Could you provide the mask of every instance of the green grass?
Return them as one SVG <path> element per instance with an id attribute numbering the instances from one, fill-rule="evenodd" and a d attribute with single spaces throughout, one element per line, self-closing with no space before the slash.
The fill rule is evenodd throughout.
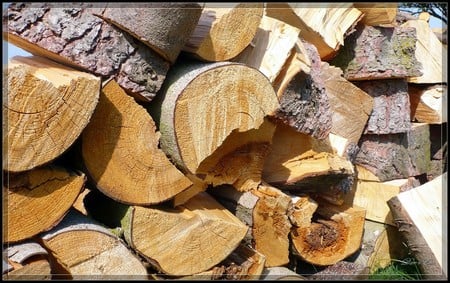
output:
<path id="1" fill-rule="evenodd" d="M 417 261 L 413 258 L 407 258 L 403 260 L 393 260 L 390 265 L 384 268 L 376 270 L 373 274 L 369 275 L 369 279 L 376 280 L 421 280 L 422 278 L 418 265 Z"/>

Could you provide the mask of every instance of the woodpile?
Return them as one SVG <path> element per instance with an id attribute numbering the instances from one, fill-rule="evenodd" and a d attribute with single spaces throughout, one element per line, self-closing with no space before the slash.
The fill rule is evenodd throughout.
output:
<path id="1" fill-rule="evenodd" d="M 8 62 L 4 87 L 3 190 L 5 197 L 3 279 L 47 279 L 250 280 L 325 279 L 342 271 L 341 277 L 367 278 L 367 272 L 387 265 L 390 259 L 405 254 L 391 247 L 406 245 L 417 258 L 425 278 L 447 278 L 442 212 L 447 210 L 442 198 L 442 186 L 447 183 L 447 110 L 447 85 L 442 57 L 447 48 L 428 25 L 429 16 L 399 20 L 396 5 L 383 6 L 366 3 L 352 3 L 312 5 L 298 3 L 212 4 L 182 3 L 72 4 L 67 7 L 48 3 L 11 3 L 3 15 L 4 39 L 34 54 L 29 57 L 14 57 Z M 323 270 L 312 276 L 305 269 L 309 264 Z"/>

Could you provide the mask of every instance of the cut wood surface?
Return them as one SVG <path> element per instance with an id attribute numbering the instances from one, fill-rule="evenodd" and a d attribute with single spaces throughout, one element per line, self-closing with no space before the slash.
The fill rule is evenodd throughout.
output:
<path id="1" fill-rule="evenodd" d="M 208 3 L 203 8 L 200 18 L 197 25 L 191 35 L 183 50 L 193 54 L 198 58 L 205 61 L 226 61 L 232 59 L 240 53 L 249 45 L 256 33 L 263 14 L 263 3 L 229 3 L 225 5 L 218 3 Z"/>
<path id="2" fill-rule="evenodd" d="M 3 17 L 6 28 L 4 36 L 8 41 L 33 54 L 48 58 L 64 64 L 85 70 L 106 78 L 113 76 L 125 90 L 138 99 L 145 101 L 152 100 L 164 80 L 170 64 L 142 43 L 135 40 L 129 35 L 122 32 L 93 14 L 100 13 L 105 8 L 99 5 L 92 9 L 92 4 L 84 3 L 73 3 L 69 9 L 58 6 L 60 4 L 40 3 L 31 3 L 20 5 L 12 3 Z"/>
<path id="3" fill-rule="evenodd" d="M 264 268 L 263 273 L 261 277 L 261 280 L 267 280 L 271 281 L 276 280 L 306 280 L 306 278 L 285 267 L 266 267 L 268 268 Z"/>
<path id="4" fill-rule="evenodd" d="M 67 268 L 74 279 L 94 278 L 99 280 L 119 278 L 122 279 L 146 279 L 148 278 L 146 269 L 137 256 L 128 249 L 124 242 L 112 234 L 108 229 L 86 217 L 74 210 L 70 210 L 61 223 L 50 231 L 40 236 L 42 240 L 41 243 Z"/>
<path id="5" fill-rule="evenodd" d="M 122 227 L 126 241 L 131 247 L 145 258 L 160 271 L 169 275 L 190 275 L 206 271 L 219 263 L 236 249 L 247 232 L 248 227 L 205 192 L 196 195 L 184 204 L 176 208 L 131 206 L 122 220 Z"/>
<path id="6" fill-rule="evenodd" d="M 378 80 L 357 82 L 354 84 L 372 97 L 373 97 L 373 107 L 363 133 L 366 134 L 386 134 L 408 132 L 411 128 L 410 104 L 408 92 L 408 85 L 405 79 L 392 79 L 390 80 Z"/>
<path id="7" fill-rule="evenodd" d="M 447 257 L 444 250 L 445 242 L 443 242 L 444 233 L 443 228 L 444 221 L 443 217 L 447 214 L 447 209 L 443 202 L 443 185 L 447 183 L 447 173 L 446 173 L 423 185 L 400 194 L 388 201 L 388 204 L 393 214 L 395 223 L 406 240 L 409 248 L 418 261 L 420 269 L 426 278 L 431 279 L 447 278 L 448 268 L 446 264 Z"/>
<path id="8" fill-rule="evenodd" d="M 415 56 L 422 66 L 421 70 L 423 74 L 419 76 L 408 77 L 408 82 L 413 83 L 424 83 L 428 84 L 439 83 L 446 83 L 447 81 L 445 69 L 448 68 L 442 64 L 446 64 L 445 55 L 447 53 L 447 49 L 433 32 L 427 20 L 420 17 L 415 20 L 410 20 L 400 26 L 403 27 L 415 28 L 416 32 L 417 42 L 415 52 Z"/>
<path id="9" fill-rule="evenodd" d="M 281 21 L 267 16 L 263 16 L 255 36 L 250 45 L 245 48 L 233 61 L 243 63 L 259 70 L 273 83 L 291 54 L 294 47 L 298 39 L 300 30 Z"/>
<path id="10" fill-rule="evenodd" d="M 100 100 L 92 118 L 82 135 L 82 154 L 85 165 L 99 190 L 117 201 L 129 204 L 140 204 L 144 205 L 161 202 L 170 198 L 191 186 L 192 182 L 179 171 L 168 159 L 158 146 L 159 142 L 159 134 L 156 130 L 156 125 L 148 112 L 123 90 L 115 81 L 111 80 L 103 88 L 100 95 Z"/>
<path id="11" fill-rule="evenodd" d="M 416 44 L 417 39 L 415 29 L 410 27 L 377 27 L 362 25 L 358 25 L 355 32 L 347 37 L 343 46 L 338 54 L 329 64 L 342 68 L 344 74 L 344 78 L 351 81 L 358 80 L 365 80 L 403 78 L 422 75 L 421 68 L 421 64 L 415 56 Z"/>
<path id="12" fill-rule="evenodd" d="M 50 166 L 41 167 L 28 171 L 20 173 L 6 175 L 7 181 L 7 188 L 4 184 L 3 190 L 7 199 L 7 208 L 4 212 L 4 216 L 7 221 L 3 222 L 4 242 L 16 242 L 24 240 L 50 229 L 60 222 L 72 205 L 83 187 L 85 182 L 85 178 L 84 174 L 77 174 L 62 168 L 50 165 Z"/>
<path id="13" fill-rule="evenodd" d="M 424 123 L 412 123 L 412 127 L 410 131 L 406 133 L 383 135 L 363 135 L 360 141 L 360 150 L 356 156 L 355 163 L 367 169 L 371 172 L 382 182 L 397 179 L 402 179 L 423 174 L 427 172 L 429 168 L 431 158 L 430 153 L 430 136 L 429 125 Z"/>
<path id="14" fill-rule="evenodd" d="M 332 265 L 346 258 L 359 250 L 362 242 L 364 224 L 365 210 L 356 206 L 350 207 L 346 205 L 338 206 L 323 203 L 319 203 L 319 206 L 316 212 L 320 218 L 310 223 L 310 225 L 293 229 L 291 233 L 291 237 L 295 255 L 309 263 L 320 266 Z"/>
<path id="15" fill-rule="evenodd" d="M 47 163 L 51 161 L 60 155 L 71 146 L 81 133 L 88 123 L 98 102 L 100 87 L 100 79 L 90 74 L 74 70 L 41 57 L 25 57 L 15 56 L 8 63 L 7 75 L 8 83 L 4 94 L 3 113 L 7 122 L 4 126 L 3 147 L 5 151 L 3 158 L 4 170 L 15 172 L 26 171 Z"/>
<path id="16" fill-rule="evenodd" d="M 294 226 L 299 228 L 304 227 L 310 226 L 312 221 L 313 216 L 316 211 L 318 207 L 318 203 L 310 197 L 306 195 L 302 196 L 292 196 L 293 209 L 289 216 L 290 221 Z"/>
<path id="17" fill-rule="evenodd" d="M 355 26 L 362 16 L 362 12 L 354 8 L 352 3 L 335 3 L 331 4 L 321 3 L 320 5 L 308 3 L 268 3 L 266 11 L 267 15 L 281 20 L 300 29 L 302 38 L 316 46 L 322 60 L 328 60 L 332 58 L 343 44 L 345 36 L 352 31 Z"/>
<path id="18" fill-rule="evenodd" d="M 335 134 L 347 139 L 350 142 L 357 143 L 363 133 L 374 106 L 374 99 L 367 93 L 350 82 L 343 78 L 342 70 L 336 67 L 332 66 L 325 62 L 322 62 L 321 67 L 321 76 L 325 84 L 326 92 L 328 96 L 332 115 L 332 124 L 331 133 Z"/>
<path id="19" fill-rule="evenodd" d="M 375 3 L 377 2 L 367 3 L 356 2 L 352 5 L 364 14 L 360 22 L 366 25 L 374 26 L 385 25 L 395 25 L 395 20 L 397 13 L 398 7 L 398 3 Z"/>
<path id="20" fill-rule="evenodd" d="M 200 64 L 192 62 L 175 66 L 169 74 L 164 88 L 152 106 L 152 114 L 159 126 L 161 133 L 161 147 L 170 158 L 186 174 L 193 174 L 210 184 L 219 185 L 224 183 L 229 184 L 234 184 L 236 188 L 245 190 L 247 181 L 259 183 L 264 158 L 268 151 L 271 142 L 274 129 L 273 125 L 264 118 L 273 113 L 279 105 L 274 91 L 268 79 L 257 70 L 242 64 L 225 62 Z"/>
<path id="21" fill-rule="evenodd" d="M 197 25 L 203 8 L 197 3 L 149 3 L 144 3 L 108 4 L 103 12 L 99 16 L 128 33 L 151 48 L 166 60 L 172 63 L 174 63 L 182 49 L 188 40 Z"/>
<path id="22" fill-rule="evenodd" d="M 448 90 L 447 86 L 442 84 L 434 85 L 421 85 L 409 84 L 408 89 L 411 107 L 411 118 L 419 122 L 433 124 L 439 124 L 446 123 L 448 114 L 446 106 L 448 102 Z"/>

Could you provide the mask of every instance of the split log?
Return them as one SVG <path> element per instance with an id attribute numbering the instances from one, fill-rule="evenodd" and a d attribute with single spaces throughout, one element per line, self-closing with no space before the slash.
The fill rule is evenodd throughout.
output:
<path id="1" fill-rule="evenodd" d="M 332 60 L 330 64 L 341 68 L 344 73 L 344 77 L 349 81 L 400 78 L 412 77 L 422 75 L 421 70 L 421 64 L 415 56 L 416 44 L 417 41 L 415 29 L 410 27 L 378 27 L 358 25 L 357 30 L 346 38 L 343 46 L 336 57 Z"/>
<path id="2" fill-rule="evenodd" d="M 145 205 L 159 203 L 168 199 L 192 185 L 191 181 L 178 170 L 158 147 L 159 137 L 155 124 L 148 112 L 131 97 L 127 95 L 124 90 L 112 79 L 103 88 L 100 95 L 100 100 L 89 124 L 82 133 L 82 154 L 85 166 L 99 190 L 117 201 L 129 204 L 138 204 Z"/>
<path id="3" fill-rule="evenodd" d="M 264 118 L 270 114 L 279 106 L 277 98 L 271 85 L 267 78 L 255 69 L 242 64 L 226 62 L 201 64 L 191 62 L 175 66 L 171 69 L 163 89 L 150 110 L 158 125 L 161 132 L 161 148 L 184 173 L 195 175 L 207 183 L 216 186 L 222 184 L 232 184 L 240 190 L 246 190 L 260 181 L 264 158 L 268 152 L 274 130 L 274 126 Z"/>
<path id="4" fill-rule="evenodd" d="M 363 134 L 390 134 L 406 132 L 411 129 L 410 102 L 408 92 L 408 85 L 405 79 L 392 79 L 388 80 L 361 81 L 354 84 L 372 97 L 373 97 L 373 109 L 367 122 L 366 128 L 364 130 Z"/>
<path id="5" fill-rule="evenodd" d="M 404 237 L 411 252 L 418 261 L 420 270 L 425 279 L 443 279 L 447 277 L 448 268 L 444 265 L 446 260 L 445 251 L 443 248 L 443 215 L 445 215 L 446 208 L 443 204 L 443 184 L 447 184 L 447 174 L 445 173 L 435 179 L 409 191 L 403 192 L 388 201 L 389 206 L 399 230 Z"/>
<path id="6" fill-rule="evenodd" d="M 16 56 L 9 61 L 7 72 L 7 97 L 3 105 L 3 112 L 7 121 L 3 138 L 3 147 L 6 153 L 3 159 L 5 165 L 4 169 L 13 172 L 26 171 L 47 163 L 53 160 L 69 148 L 79 136 L 88 123 L 98 102 L 100 86 L 100 80 L 94 76 L 86 73 L 74 70 L 41 57 L 22 57 Z"/>
<path id="7" fill-rule="evenodd" d="M 410 99 L 411 109 L 411 118 L 419 122 L 431 124 L 441 124 L 447 122 L 447 108 L 446 106 L 448 102 L 447 93 L 447 85 L 436 85 L 428 86 L 409 84 L 408 91 Z"/>
<path id="8" fill-rule="evenodd" d="M 448 31 L 447 27 L 435 27 L 431 29 L 436 36 L 441 42 L 444 46 L 446 49 L 447 47 L 447 37 Z"/>
<path id="9" fill-rule="evenodd" d="M 314 214 L 318 208 L 318 204 L 315 200 L 305 194 L 304 196 L 293 196 L 292 199 L 293 207 L 292 211 L 289 216 L 289 218 L 293 226 L 300 228 L 310 226 Z"/>
<path id="10" fill-rule="evenodd" d="M 218 61 L 226 61 L 232 59 L 244 50 L 251 42 L 256 33 L 263 14 L 263 3 L 253 3 L 217 4 L 208 3 L 203 9 L 197 25 L 191 35 L 183 50 L 192 54 L 200 60 L 213 62 Z"/>
<path id="11" fill-rule="evenodd" d="M 251 244 L 255 249 L 266 257 L 265 267 L 269 267 L 286 265 L 289 261 L 289 241 L 288 236 L 291 226 L 288 216 L 292 205 L 290 197 L 279 190 L 266 184 L 262 184 L 250 191 L 242 193 L 229 186 L 223 186 L 214 188 L 211 192 L 221 203 L 236 215 L 239 219 L 250 227 L 250 229 L 245 241 Z"/>
<path id="12" fill-rule="evenodd" d="M 336 67 L 332 66 L 325 62 L 322 62 L 321 67 L 321 76 L 325 84 L 325 88 L 329 99 L 332 115 L 332 124 L 331 133 L 335 134 L 347 139 L 350 142 L 357 143 L 363 133 L 374 106 L 374 98 L 350 82 L 343 78 L 342 70 Z"/>
<path id="13" fill-rule="evenodd" d="M 276 280 L 306 280 L 306 278 L 285 267 L 268 267 L 263 270 L 263 273 L 261 277 L 261 280 L 271 280 L 269 281 Z"/>
<path id="14" fill-rule="evenodd" d="M 377 2 L 368 3 L 354 2 L 353 6 L 363 13 L 363 17 L 360 22 L 365 25 L 374 26 L 384 25 L 382 26 L 390 25 L 394 25 L 397 13 L 398 7 L 398 3 L 375 3 Z"/>
<path id="15" fill-rule="evenodd" d="M 360 141 L 360 150 L 356 156 L 355 163 L 367 169 L 371 172 L 382 182 L 397 179 L 402 179 L 423 174 L 428 171 L 430 162 L 430 140 L 429 125 L 422 123 L 412 123 L 412 127 L 410 131 L 405 133 L 382 135 L 363 135 Z"/>
<path id="16" fill-rule="evenodd" d="M 315 4 L 293 3 L 268 3 L 266 10 L 267 15 L 283 21 L 301 30 L 301 37 L 307 41 L 315 45 L 319 53 L 322 60 L 326 61 L 333 58 L 344 43 L 344 39 L 348 34 L 352 32 L 354 27 L 362 16 L 362 12 L 352 7 L 352 3 L 343 3 L 337 4 L 335 3 L 331 5 L 323 4 L 319 6 Z"/>
<path id="17" fill-rule="evenodd" d="M 278 124 L 274 134 L 271 152 L 268 155 L 265 162 L 262 176 L 265 181 L 281 189 L 288 190 L 311 191 L 327 191 L 333 186 L 341 183 L 349 177 L 354 175 L 353 165 L 350 161 L 333 153 L 331 146 L 327 140 L 319 140 L 305 134 L 299 133 L 292 128 L 283 124 Z M 348 188 L 342 186 L 341 190 L 346 191 Z"/>
<path id="18" fill-rule="evenodd" d="M 21 173 L 7 174 L 6 179 L 7 183 L 3 185 L 3 190 L 7 198 L 7 208 L 4 212 L 6 221 L 3 222 L 4 242 L 17 242 L 31 237 L 50 229 L 60 222 L 72 205 L 83 187 L 85 182 L 85 178 L 84 174 L 77 174 L 55 166 L 45 166 Z"/>
<path id="19" fill-rule="evenodd" d="M 292 229 L 291 236 L 294 255 L 309 263 L 320 266 L 325 266 L 334 264 L 344 259 L 353 254 L 360 249 L 363 233 L 365 210 L 356 206 L 350 207 L 346 205 L 340 206 L 319 203 L 317 213 L 321 219 L 314 220 L 309 224 L 311 225 Z"/>
<path id="20" fill-rule="evenodd" d="M 417 20 L 410 20 L 400 26 L 403 27 L 415 28 L 416 32 L 417 42 L 415 52 L 415 56 L 422 66 L 421 70 L 423 74 L 418 76 L 409 77 L 407 82 L 414 83 L 420 83 L 433 84 L 446 83 L 446 74 L 443 73 L 445 61 L 444 54 L 447 54 L 447 49 L 433 32 L 428 22 L 430 15 L 427 13 L 422 13 Z"/>
<path id="21" fill-rule="evenodd" d="M 276 19 L 267 16 L 263 16 L 255 36 L 249 46 L 248 46 L 232 61 L 243 63 L 259 70 L 268 78 L 271 83 L 273 82 L 281 71 L 285 63 L 291 54 L 299 36 L 300 30 Z"/>
<path id="22" fill-rule="evenodd" d="M 37 243 L 29 241 L 18 244 L 8 246 L 5 250 L 7 257 L 9 267 L 7 267 L 7 273 L 5 273 L 5 265 L 3 265 L 3 271 L 2 280 L 52 280 L 52 268 L 49 260 L 47 251 Z"/>
<path id="23" fill-rule="evenodd" d="M 329 101 L 323 80 L 320 75 L 321 69 L 321 62 L 316 48 L 311 44 L 304 41 L 296 43 L 295 50 L 285 66 L 285 71 L 281 72 L 274 84 L 280 102 L 280 106 L 275 113 L 274 117 L 278 120 L 296 129 L 298 132 L 307 134 L 319 139 L 323 139 L 327 137 L 332 127 L 332 121 Z"/>
<path id="24" fill-rule="evenodd" d="M 202 7 L 197 3 L 153 3 L 149 2 L 144 4 L 131 3 L 117 4 L 109 4 L 98 16 L 123 30 L 148 46 L 170 63 L 174 63 L 182 49 L 195 29 L 202 13 Z"/>
<path id="25" fill-rule="evenodd" d="M 151 101 L 162 85 L 170 64 L 149 48 L 93 14 L 100 14 L 104 7 L 98 5 L 94 8 L 92 4 L 82 3 L 73 5 L 69 8 L 58 7 L 59 4 L 39 3 L 18 4 L 14 3 L 9 6 L 6 15 L 2 18 L 7 29 L 4 36 L 8 41 L 33 54 L 49 58 L 58 62 L 88 71 L 105 78 L 114 77 L 125 90 L 139 100 Z"/>
<path id="26" fill-rule="evenodd" d="M 130 206 L 121 222 L 125 239 L 130 246 L 160 271 L 169 275 L 190 275 L 205 271 L 218 264 L 236 249 L 247 232 L 247 228 L 242 222 L 206 193 L 199 193 L 184 204 L 174 208 L 160 206 L 150 207 Z"/>
<path id="27" fill-rule="evenodd" d="M 122 241 L 101 225 L 82 215 L 74 210 L 70 210 L 61 223 L 50 231 L 40 236 L 42 244 L 67 268 L 74 279 L 84 279 L 88 274 L 90 279 L 95 279 L 99 280 L 119 277 L 122 279 L 148 279 L 147 270 L 135 254 L 133 254 Z"/>

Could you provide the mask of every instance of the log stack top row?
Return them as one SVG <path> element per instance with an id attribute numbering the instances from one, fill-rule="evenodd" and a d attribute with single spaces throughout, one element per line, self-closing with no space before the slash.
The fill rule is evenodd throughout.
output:
<path id="1" fill-rule="evenodd" d="M 3 15 L 3 35 L 6 40 L 32 53 L 32 57 L 13 57 L 8 64 L 3 107 L 4 125 L 3 150 L 4 191 L 7 201 L 4 243 L 9 254 L 7 275 L 16 278 L 28 273 L 41 274 L 45 280 L 53 273 L 64 279 L 115 275 L 135 279 L 150 278 L 151 271 L 158 271 L 157 279 L 171 278 L 256 279 L 266 276 L 297 278 L 301 276 L 280 266 L 292 265 L 292 257 L 319 266 L 333 265 L 355 253 L 361 246 L 367 207 L 349 197 L 361 180 L 379 183 L 417 177 L 429 172 L 432 158 L 429 124 L 445 125 L 447 113 L 441 110 L 447 98 L 446 71 L 442 57 L 447 48 L 430 29 L 426 15 L 403 22 L 398 17 L 396 4 L 383 5 L 364 3 L 317 4 L 297 3 L 129 3 L 123 4 L 101 3 L 11 3 Z M 274 276 L 274 267 L 282 268 Z"/>

